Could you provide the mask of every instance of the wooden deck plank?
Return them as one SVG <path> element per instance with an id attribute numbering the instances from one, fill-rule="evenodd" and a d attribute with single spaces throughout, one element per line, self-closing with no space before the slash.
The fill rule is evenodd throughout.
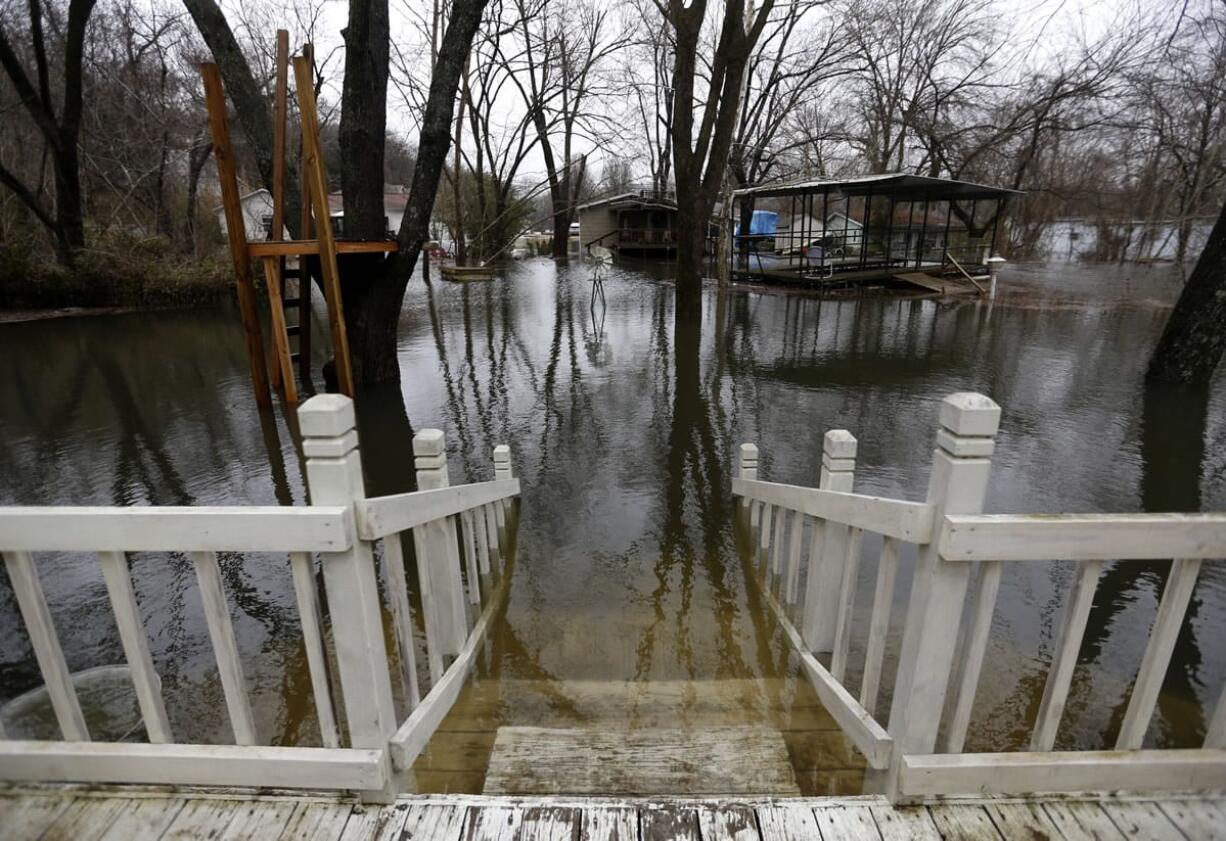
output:
<path id="1" fill-rule="evenodd" d="M 794 839 L 820 839 L 820 832 L 814 812 L 810 806 L 799 804 L 774 804 L 757 807 L 756 811 L 761 837 L 765 841 L 790 841 Z"/>
<path id="2" fill-rule="evenodd" d="M 1098 803 L 1073 801 L 1067 802 L 1056 801 L 1043 803 L 1042 807 L 1064 838 L 1070 841 L 1122 841 L 1124 835 Z"/>
<path id="3" fill-rule="evenodd" d="M 1022 803 L 987 803 L 984 807 L 999 833 L 1006 839 L 1029 839 L 1058 838 L 1060 834 L 1058 828 L 1038 804 Z"/>
<path id="4" fill-rule="evenodd" d="M 223 833 L 217 836 L 225 841 L 259 841 L 279 835 L 287 826 L 298 804 L 291 801 L 254 801 L 244 803 L 241 810 L 232 820 Z"/>
<path id="5" fill-rule="evenodd" d="M 412 841 L 416 839 L 423 841 L 458 841 L 463 835 L 471 810 L 464 806 L 448 804 L 410 804 L 401 836 L 402 841 Z"/>
<path id="6" fill-rule="evenodd" d="M 666 805 L 639 810 L 639 838 L 643 841 L 700 841 L 701 837 L 696 810 L 692 808 Z"/>
<path id="7" fill-rule="evenodd" d="M 940 841 L 941 836 L 927 810 L 923 806 L 901 807 L 883 806 L 869 807 L 884 841 Z"/>
<path id="8" fill-rule="evenodd" d="M 241 802 L 237 800 L 222 800 L 200 799 L 188 801 L 161 835 L 162 841 L 194 841 L 199 838 L 215 838 L 222 835 L 238 812 Z"/>
<path id="9" fill-rule="evenodd" d="M 499 806 L 488 806 L 476 810 L 465 837 L 469 841 L 514 841 L 524 813 L 519 808 Z"/>
<path id="10" fill-rule="evenodd" d="M 758 841 L 760 837 L 756 819 L 753 811 L 749 806 L 734 804 L 716 807 L 708 806 L 700 807 L 697 812 L 700 831 L 703 841 Z"/>
<path id="11" fill-rule="evenodd" d="M 0 839 L 22 839 L 39 838 L 71 805 L 73 797 L 60 798 L 52 796 L 34 796 L 22 800 L 19 805 L 5 816 L 5 822 L 0 828 Z"/>
<path id="12" fill-rule="evenodd" d="M 390 804 L 385 806 L 355 806 L 352 811 L 340 837 L 342 841 L 389 841 L 399 839 L 408 815 L 408 804 Z"/>
<path id="13" fill-rule="evenodd" d="M 280 836 L 281 841 L 334 841 L 340 838 L 354 806 L 344 803 L 305 803 L 297 809 Z"/>
<path id="14" fill-rule="evenodd" d="M 580 841 L 636 841 L 638 834 L 638 815 L 636 810 L 630 807 L 601 807 L 585 808 L 582 813 L 579 835 Z"/>
<path id="15" fill-rule="evenodd" d="M 928 810 L 943 839 L 947 841 L 984 841 L 984 839 L 1001 839 L 1001 835 L 982 806 L 945 804 L 929 806 Z"/>
<path id="16" fill-rule="evenodd" d="M 1104 810 L 1125 836 L 1136 841 L 1185 841 L 1185 837 L 1164 813 L 1157 803 L 1150 801 L 1122 801 L 1102 804 Z"/>
<path id="17" fill-rule="evenodd" d="M 819 806 L 813 809 L 823 839 L 847 839 L 847 841 L 878 841 L 882 838 L 869 806 Z"/>
<path id="18" fill-rule="evenodd" d="M 128 805 L 109 826 L 99 841 L 129 841 L 142 838 L 159 838 L 185 806 L 186 800 L 179 798 L 141 798 L 124 802 Z"/>
<path id="19" fill-rule="evenodd" d="M 93 841 L 105 833 L 111 824 L 129 803 L 127 801 L 116 798 L 78 798 L 71 803 L 50 826 L 41 837 L 40 841 Z"/>
<path id="20" fill-rule="evenodd" d="M 1158 803 L 1162 811 L 1189 839 L 1209 841 L 1226 841 L 1226 814 L 1209 801 L 1195 800 L 1174 800 Z"/>
<path id="21" fill-rule="evenodd" d="M 543 807 L 532 807 L 524 810 L 520 824 L 517 828 L 515 838 L 525 841 L 570 841 L 575 837 L 580 821 L 580 811 L 573 808 Z"/>
<path id="22" fill-rule="evenodd" d="M 677 795 L 800 794 L 781 734 L 769 728 L 740 726 L 691 730 L 671 728 L 640 730 L 617 729 L 500 727 L 489 762 L 484 791 L 488 795 L 577 794 L 620 795 Z"/>

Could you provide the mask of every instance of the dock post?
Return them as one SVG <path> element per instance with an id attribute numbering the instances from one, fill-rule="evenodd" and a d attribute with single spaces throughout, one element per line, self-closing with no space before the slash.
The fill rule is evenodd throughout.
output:
<path id="1" fill-rule="evenodd" d="M 982 511 L 1000 417 L 1000 406 L 984 395 L 966 392 L 952 394 L 942 401 L 927 500 L 933 507 L 933 536 L 930 542 L 921 546 L 909 600 L 888 727 L 894 746 L 886 787 L 887 796 L 896 803 L 900 799 L 899 774 L 903 755 L 934 753 L 952 669 L 972 564 L 944 562 L 939 556 L 938 536 L 946 514 L 976 514 Z"/>
<path id="2" fill-rule="evenodd" d="M 446 518 L 427 523 L 413 530 L 421 588 L 428 647 L 433 659 L 433 651 L 444 655 L 458 655 L 468 634 L 466 600 L 461 573 L 459 546 L 453 518 Z M 423 491 L 450 487 L 444 432 L 437 429 L 423 429 L 415 435 L 412 442 L 419 490 Z"/>
<path id="3" fill-rule="evenodd" d="M 494 477 L 496 481 L 509 480 L 513 478 L 510 447 L 505 444 L 500 444 L 493 449 Z M 510 509 L 511 499 L 507 498 L 501 501 L 496 507 L 498 526 L 505 531 L 506 527 L 506 514 Z"/>
<path id="4" fill-rule="evenodd" d="M 353 748 L 384 749 L 397 728 L 375 567 L 370 543 L 359 539 L 350 525 L 350 546 L 343 551 L 320 554 L 350 743 Z M 353 401 L 340 394 L 322 394 L 307 399 L 298 410 L 311 504 L 352 507 L 365 497 Z M 382 792 L 367 792 L 363 795 L 376 802 L 392 798 L 396 785 L 390 761 L 385 759 L 388 784 Z"/>
<path id="5" fill-rule="evenodd" d="M 803 618 L 803 637 L 811 652 L 832 651 L 837 621 L 839 600 L 842 584 L 848 527 L 840 523 L 828 522 L 824 524 L 819 557 L 810 557 Z M 825 490 L 853 492 L 855 461 L 858 443 L 848 430 L 830 430 L 824 435 L 822 462 L 819 487 Z"/>
<path id="6" fill-rule="evenodd" d="M 994 256 L 987 259 L 985 262 L 988 272 L 990 281 L 989 290 L 989 296 L 994 298 L 996 293 L 997 280 L 997 276 L 1001 268 L 1007 261 L 1004 257 Z"/>

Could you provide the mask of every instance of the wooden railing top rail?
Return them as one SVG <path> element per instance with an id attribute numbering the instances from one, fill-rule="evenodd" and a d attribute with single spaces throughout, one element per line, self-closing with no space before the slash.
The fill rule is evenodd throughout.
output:
<path id="1" fill-rule="evenodd" d="M 927 543 L 932 539 L 933 507 L 927 503 L 908 501 L 755 480 L 733 478 L 732 494 L 805 514 L 913 543 Z"/>
<path id="2" fill-rule="evenodd" d="M 479 483 L 434 489 L 364 500 L 356 503 L 358 535 L 365 540 L 374 540 L 485 505 L 511 498 L 521 493 L 520 480 L 512 478 Z"/>
<path id="3" fill-rule="evenodd" d="M 158 507 L 0 507 L 0 551 L 179 551 L 335 552 L 349 549 L 353 542 L 352 512 L 345 506 Z"/>
<path id="4" fill-rule="evenodd" d="M 939 552 L 946 561 L 1095 560 L 1196 559 L 1226 559 L 1226 513 L 1184 514 L 1180 513 L 1127 514 L 948 515 L 943 519 L 939 539 Z"/>

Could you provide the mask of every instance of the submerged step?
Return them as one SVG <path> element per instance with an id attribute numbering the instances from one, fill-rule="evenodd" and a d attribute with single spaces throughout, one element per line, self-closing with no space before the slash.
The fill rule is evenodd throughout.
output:
<path id="1" fill-rule="evenodd" d="M 499 727 L 491 754 L 484 789 L 486 795 L 572 794 L 577 795 L 746 795 L 751 794 L 796 795 L 800 792 L 781 732 L 765 726 L 723 726 L 692 729 L 556 728 Z"/>

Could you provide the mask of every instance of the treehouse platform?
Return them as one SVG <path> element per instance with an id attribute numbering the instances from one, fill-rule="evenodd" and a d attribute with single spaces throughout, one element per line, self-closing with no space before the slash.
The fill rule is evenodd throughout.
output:
<path id="1" fill-rule="evenodd" d="M 733 206 L 737 215 L 729 261 L 730 276 L 739 281 L 805 287 L 831 293 L 862 290 L 868 287 L 959 293 L 975 284 L 961 282 L 970 278 L 989 280 L 1002 260 L 994 256 L 998 231 L 1009 201 L 1018 191 L 954 180 L 902 174 L 886 174 L 839 180 L 822 180 L 751 187 L 733 192 Z M 947 283 L 915 283 L 918 274 L 947 279 Z"/>

